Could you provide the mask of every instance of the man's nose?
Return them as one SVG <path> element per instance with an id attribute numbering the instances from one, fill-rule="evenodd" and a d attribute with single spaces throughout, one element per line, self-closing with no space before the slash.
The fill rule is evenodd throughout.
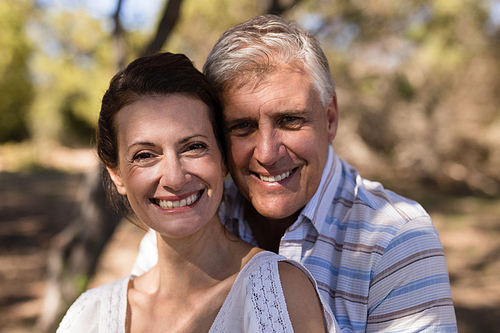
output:
<path id="1" fill-rule="evenodd" d="M 189 176 L 185 169 L 181 160 L 177 157 L 173 157 L 165 156 L 162 162 L 159 166 L 160 181 L 160 185 L 169 189 L 176 191 L 180 190 L 189 180 Z"/>
<path id="2" fill-rule="evenodd" d="M 284 155 L 285 149 L 280 136 L 276 131 L 261 131 L 257 136 L 255 145 L 254 154 L 254 158 L 259 161 L 260 165 L 272 165 L 276 162 Z"/>

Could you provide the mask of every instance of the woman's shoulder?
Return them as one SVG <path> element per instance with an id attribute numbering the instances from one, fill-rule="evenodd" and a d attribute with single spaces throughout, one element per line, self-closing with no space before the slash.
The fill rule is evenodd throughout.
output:
<path id="1" fill-rule="evenodd" d="M 81 294 L 68 310 L 65 315 L 59 326 L 57 333 L 98 332 L 99 322 L 101 316 L 101 312 L 109 308 L 119 309 L 119 306 L 114 307 L 122 302 L 124 296 L 126 300 L 126 290 L 131 276 L 128 276 L 119 280 L 90 289 Z"/>
<path id="2" fill-rule="evenodd" d="M 315 285 L 315 281 L 310 272 L 301 264 L 293 260 L 288 259 L 285 257 L 276 253 L 264 250 L 257 253 L 250 259 L 242 271 L 252 271 L 265 269 L 270 270 L 274 270 L 279 273 L 280 277 L 289 278 L 299 277 L 303 280 L 312 284 Z"/>
<path id="3" fill-rule="evenodd" d="M 306 268 L 297 262 L 271 252 L 263 251 L 253 257 L 252 270 L 248 276 L 248 282 L 251 286 L 251 296 L 258 313 L 265 314 L 267 310 L 271 313 L 281 313 L 280 318 L 290 318 L 285 321 L 291 321 L 295 332 L 324 332 L 326 327 L 328 332 L 335 332 L 338 328 L 329 309 L 322 300 L 313 277 Z"/>
<path id="4" fill-rule="evenodd" d="M 242 271 L 243 275 L 252 280 L 261 280 L 264 282 L 280 282 L 284 290 L 290 283 L 296 286 L 306 286 L 315 289 L 316 285 L 315 280 L 307 269 L 299 263 L 272 252 L 266 251 L 261 251 L 254 255 L 249 261 Z"/>

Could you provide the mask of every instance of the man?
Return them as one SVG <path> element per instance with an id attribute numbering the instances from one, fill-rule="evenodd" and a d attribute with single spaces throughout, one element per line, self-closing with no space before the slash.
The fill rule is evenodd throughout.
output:
<path id="1" fill-rule="evenodd" d="M 338 113 L 335 89 L 326 57 L 315 39 L 279 17 L 266 15 L 254 18 L 225 32 L 212 50 L 204 67 L 204 72 L 220 94 L 224 104 L 224 118 L 228 151 L 228 165 L 233 179 L 226 184 L 226 194 L 220 209 L 221 218 L 232 232 L 251 243 L 298 261 L 308 268 L 317 281 L 321 294 L 331 307 L 342 330 L 348 332 L 457 332 L 456 323 L 443 248 L 430 218 L 420 205 L 386 190 L 379 184 L 362 179 L 355 169 L 337 157 L 330 145 L 337 133 Z M 154 265 L 154 241 L 145 236 L 133 272 L 138 273 Z"/>

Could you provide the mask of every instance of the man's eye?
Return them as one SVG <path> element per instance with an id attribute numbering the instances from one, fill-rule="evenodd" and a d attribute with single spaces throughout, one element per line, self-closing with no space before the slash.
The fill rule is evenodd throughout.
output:
<path id="1" fill-rule="evenodd" d="M 303 122 L 302 119 L 302 118 L 291 116 L 286 116 L 288 117 L 284 117 L 279 121 L 279 125 L 281 125 L 282 127 L 293 128 L 291 129 L 299 128 Z"/>
<path id="2" fill-rule="evenodd" d="M 249 128 L 250 126 L 250 124 L 248 123 L 241 123 L 234 125 L 230 128 L 232 129 L 236 129 L 234 130 Z"/>
<path id="3" fill-rule="evenodd" d="M 254 126 L 253 125 L 249 123 L 243 122 L 244 123 L 240 123 L 230 126 L 229 128 L 229 132 L 230 134 L 239 135 L 245 135 L 250 133 L 254 128 Z"/>

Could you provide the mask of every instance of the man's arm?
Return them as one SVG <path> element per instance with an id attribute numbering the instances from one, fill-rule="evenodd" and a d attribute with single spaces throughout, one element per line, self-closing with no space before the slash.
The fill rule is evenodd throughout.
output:
<path id="1" fill-rule="evenodd" d="M 132 275 L 139 276 L 143 274 L 155 266 L 158 260 L 158 253 L 157 246 L 156 233 L 151 228 L 145 235 L 141 241 L 139 251 L 133 266 L 131 273 Z"/>
<path id="2" fill-rule="evenodd" d="M 403 227 L 393 239 L 387 248 L 375 270 L 370 286 L 366 332 L 457 332 L 456 320 L 451 295 L 450 284 L 443 249 L 436 230 L 425 216 L 409 222 Z"/>

